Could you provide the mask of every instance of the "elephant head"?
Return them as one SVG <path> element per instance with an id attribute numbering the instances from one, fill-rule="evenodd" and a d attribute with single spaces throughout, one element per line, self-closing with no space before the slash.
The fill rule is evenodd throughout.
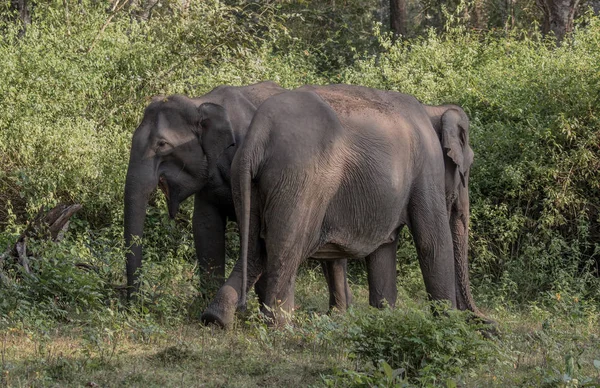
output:
<path id="1" fill-rule="evenodd" d="M 473 161 L 473 152 L 469 144 L 469 121 L 467 115 L 460 107 L 453 105 L 445 105 L 441 106 L 425 106 L 440 140 L 444 153 L 446 202 L 453 242 L 456 278 L 457 309 L 473 311 L 477 315 L 481 315 L 475 304 L 471 294 L 469 284 L 468 259 L 467 255 L 468 251 L 469 199 L 468 183 L 470 168 Z"/>
<path id="2" fill-rule="evenodd" d="M 130 158 L 126 179 L 124 199 L 124 230 L 126 246 L 131 248 L 126 257 L 128 294 L 135 290 L 136 272 L 141 265 L 142 247 L 139 240 L 142 236 L 147 204 L 150 194 L 158 186 L 166 196 L 170 218 L 175 216 L 182 201 L 191 195 L 203 189 L 214 177 L 219 175 L 219 159 L 228 148 L 236 144 L 236 140 L 226 111 L 222 106 L 191 99 L 180 95 L 157 98 L 146 108 L 141 123 L 133 135 Z"/>

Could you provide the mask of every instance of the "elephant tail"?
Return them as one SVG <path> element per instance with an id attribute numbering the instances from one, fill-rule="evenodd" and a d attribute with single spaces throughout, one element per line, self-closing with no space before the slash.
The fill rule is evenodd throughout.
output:
<path id="1" fill-rule="evenodd" d="M 247 272 L 250 221 L 251 205 L 251 177 L 250 164 L 245 162 L 239 172 L 240 204 L 241 204 L 239 224 L 241 241 L 240 242 L 240 258 L 242 262 L 242 282 L 241 295 L 238 304 L 238 309 L 245 310 L 247 302 L 247 287 L 248 277 Z"/>

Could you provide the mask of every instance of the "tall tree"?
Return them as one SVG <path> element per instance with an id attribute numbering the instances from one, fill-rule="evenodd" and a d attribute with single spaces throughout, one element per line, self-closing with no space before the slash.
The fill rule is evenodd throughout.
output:
<path id="1" fill-rule="evenodd" d="M 573 23 L 575 12 L 578 6 L 579 0 L 537 0 L 539 6 L 542 10 L 544 14 L 544 19 L 542 25 L 542 29 L 544 33 L 554 32 L 554 33 L 559 44 L 564 40 L 565 35 L 571 32 L 573 28 Z"/>
<path id="2" fill-rule="evenodd" d="M 30 7 L 31 7 L 30 1 L 26 0 L 10 0 L 10 7 L 15 13 L 15 19 L 21 23 L 21 29 L 19 35 L 23 35 L 26 31 L 27 27 L 31 22 L 31 11 Z"/>
<path id="3" fill-rule="evenodd" d="M 407 29 L 407 11 L 406 0 L 390 0 L 390 27 L 395 37 L 402 35 L 406 37 Z"/>

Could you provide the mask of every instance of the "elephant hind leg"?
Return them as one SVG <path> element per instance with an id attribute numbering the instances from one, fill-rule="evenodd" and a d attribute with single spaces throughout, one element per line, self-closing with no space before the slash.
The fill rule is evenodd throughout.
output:
<path id="1" fill-rule="evenodd" d="M 265 302 L 261 308 L 262 313 L 276 324 L 284 323 L 288 321 L 295 308 L 295 290 L 296 270 L 291 271 L 285 271 L 281 273 L 277 271 L 270 271 L 267 278 L 266 297 Z"/>
<path id="2" fill-rule="evenodd" d="M 265 267 L 267 279 L 263 312 L 268 316 L 272 316 L 282 310 L 288 313 L 292 313 L 294 306 L 294 287 L 297 270 L 302 261 L 308 258 L 311 252 L 317 248 L 319 241 L 321 221 L 320 210 L 317 206 L 306 206 L 301 197 L 296 199 L 298 206 L 282 208 L 273 208 L 265 213 L 265 222 L 268 226 L 265 238 L 267 258 Z"/>
<path id="3" fill-rule="evenodd" d="M 233 323 L 235 317 L 235 313 L 241 293 L 242 283 L 242 263 L 238 260 L 225 284 L 219 289 L 216 295 L 202 315 L 200 320 L 205 324 L 215 324 L 221 327 L 226 328 L 230 327 Z M 259 250 L 248 263 L 247 282 L 248 290 L 259 280 L 264 271 L 264 251 Z M 262 294 L 260 285 L 259 284 L 257 292 L 260 300 Z M 261 278 L 261 284 L 264 284 Z"/>
<path id="4" fill-rule="evenodd" d="M 238 259 L 230 275 L 223 286 L 219 289 L 215 297 L 202 315 L 201 319 L 204 324 L 215 324 L 222 327 L 229 327 L 233 323 L 235 314 L 241 294 L 243 274 L 242 271 L 242 262 Z M 246 292 L 259 280 L 264 272 L 266 257 L 266 252 L 264 244 L 259 238 L 258 233 L 260 225 L 258 216 L 251 217 L 249 243 L 249 259 L 247 265 L 247 287 Z M 256 291 L 260 299 L 264 295 L 263 290 L 264 281 L 260 281 Z M 253 204 L 252 212 L 257 213 L 257 205 Z"/>
<path id="5" fill-rule="evenodd" d="M 308 257 L 307 251 L 315 244 L 316 238 L 312 238 L 310 234 L 298 232 L 303 228 L 297 229 L 290 222 L 283 230 L 279 230 L 276 236 L 266 237 L 266 245 L 267 257 L 265 269 L 267 278 L 263 312 L 266 316 L 274 318 L 276 322 L 285 322 L 294 309 L 294 288 L 296 276 L 298 268 L 302 261 Z"/>

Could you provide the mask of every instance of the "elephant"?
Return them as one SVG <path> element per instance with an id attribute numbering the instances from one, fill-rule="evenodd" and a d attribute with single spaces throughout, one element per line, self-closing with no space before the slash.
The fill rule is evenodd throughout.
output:
<path id="1" fill-rule="evenodd" d="M 493 323 L 477 308 L 469 287 L 461 286 L 470 284 L 468 266 L 468 235 L 469 213 L 469 197 L 468 184 L 470 168 L 473 160 L 473 152 L 469 144 L 469 118 L 460 106 L 451 104 L 441 105 L 429 105 L 423 104 L 443 150 L 448 150 L 443 155 L 445 172 L 444 176 L 446 205 L 453 245 L 455 268 L 456 307 L 460 310 L 468 310 L 483 321 L 487 323 Z M 395 273 L 391 271 L 370 272 L 369 284 L 382 291 L 370 294 L 370 305 L 381 308 L 383 299 L 389 305 L 394 306 L 397 294 Z M 370 265 L 375 268 L 379 268 L 386 264 L 374 262 L 381 256 L 375 256 L 370 259 Z M 459 153 L 454 152 L 457 148 L 463 151 Z"/>
<path id="2" fill-rule="evenodd" d="M 166 196 L 169 216 L 173 218 L 177 213 L 181 202 L 194 194 L 193 233 L 197 258 L 201 268 L 223 282 L 225 274 L 225 228 L 227 219 L 236 220 L 230 184 L 230 167 L 236 151 L 243 142 L 253 116 L 258 106 L 269 97 L 285 90 L 273 82 L 267 81 L 242 87 L 221 86 L 198 98 L 189 98 L 182 95 L 155 98 L 146 108 L 140 124 L 133 135 L 124 193 L 124 231 L 126 246 L 131 248 L 126 257 L 128 299 L 137 288 L 137 271 L 142 263 L 142 246 L 138 239 L 142 236 L 147 204 L 150 193 L 158 186 Z M 330 292 L 329 306 L 344 310 L 352 298 L 346 279 L 346 260 L 324 262 L 323 268 Z M 227 113 L 228 136 L 221 136 L 219 128 L 213 131 L 211 119 L 213 106 L 206 103 L 214 104 Z M 256 286 L 259 299 L 263 292 L 259 282 Z"/>
<path id="3" fill-rule="evenodd" d="M 396 250 L 400 228 L 407 226 L 413 236 L 426 289 L 431 300 L 448 300 L 453 308 L 468 309 L 480 315 L 471 297 L 466 250 L 468 219 L 468 173 L 473 160 L 473 153 L 468 143 L 468 120 L 463 110 L 455 106 L 426 106 L 410 95 L 351 85 L 308 86 L 271 96 L 256 111 L 244 142 L 234 158 L 231 170 L 232 189 L 241 237 L 240 257 L 231 274 L 201 317 L 203 321 L 226 327 L 233 321 L 235 309 L 245 307 L 247 290 L 260 277 L 266 284 L 261 309 L 265 315 L 278 319 L 289 314 L 275 316 L 279 310 L 290 314 L 294 307 L 294 285 L 298 265 L 307 258 L 330 260 L 366 257 L 370 304 L 380 306 L 384 300 L 393 306 L 396 299 Z M 212 105 L 211 128 L 228 133 L 228 112 Z"/>

